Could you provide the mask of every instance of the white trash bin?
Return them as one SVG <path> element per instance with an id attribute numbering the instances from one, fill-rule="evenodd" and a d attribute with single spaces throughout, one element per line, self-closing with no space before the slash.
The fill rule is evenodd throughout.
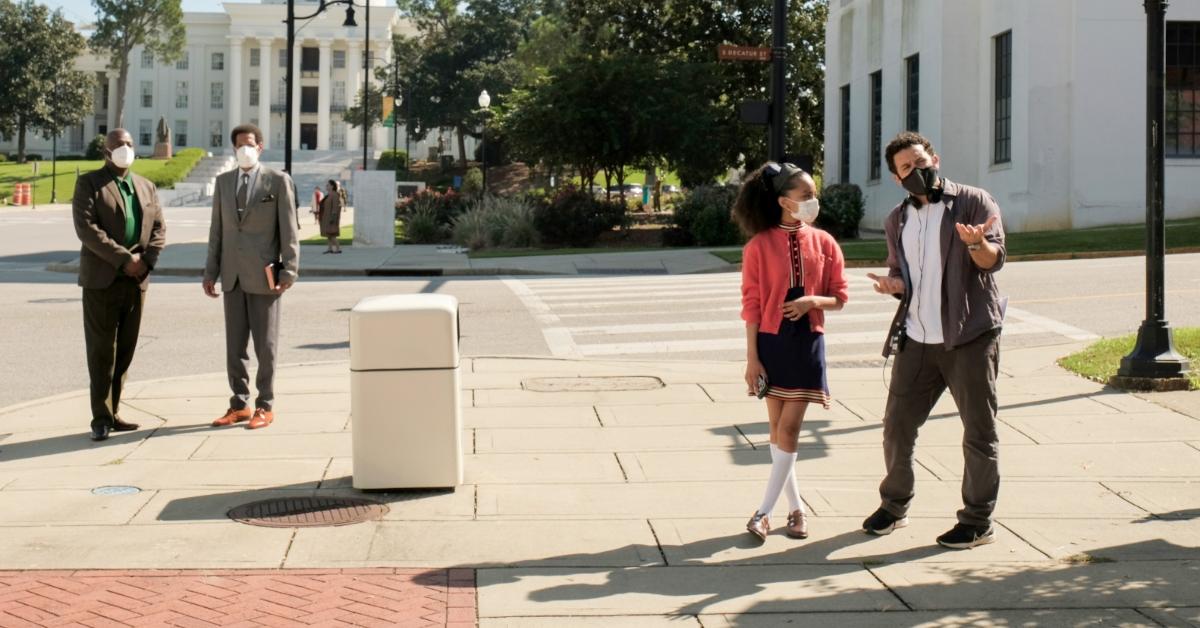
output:
<path id="1" fill-rule="evenodd" d="M 357 489 L 427 488 L 457 487 L 463 480 L 457 298 L 436 294 L 372 296 L 361 300 L 350 312 L 351 378 L 351 423 L 353 455 L 353 487 Z"/>

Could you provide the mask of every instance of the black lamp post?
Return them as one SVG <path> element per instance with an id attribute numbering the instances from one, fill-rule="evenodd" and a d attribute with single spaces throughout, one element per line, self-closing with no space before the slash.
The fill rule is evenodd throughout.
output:
<path id="1" fill-rule="evenodd" d="M 353 0 L 321 0 L 316 11 L 306 16 L 295 16 L 295 0 L 288 0 L 285 23 L 287 26 L 285 100 L 285 134 L 284 150 L 285 172 L 291 173 L 293 141 L 292 132 L 294 100 L 293 94 L 294 74 L 295 22 L 311 19 L 321 14 L 329 7 L 340 4 L 347 5 L 346 16 L 343 26 L 350 27 L 358 26 L 354 18 Z M 367 19 L 365 39 L 366 43 L 366 55 L 369 55 L 370 34 L 369 29 L 369 0 L 367 0 Z M 366 99 L 364 99 L 364 169 L 366 150 L 366 129 L 365 125 L 367 112 Z M 365 76 L 365 80 L 369 82 L 369 77 Z"/>
<path id="2" fill-rule="evenodd" d="M 478 103 L 484 114 L 481 137 L 481 154 L 483 187 L 483 192 L 486 196 L 488 190 L 487 179 L 488 164 L 486 150 L 486 133 L 488 120 L 487 116 L 489 112 L 491 98 L 487 91 L 483 89 L 478 98 Z"/>
<path id="3" fill-rule="evenodd" d="M 1134 350 L 1122 359 L 1118 374 L 1118 378 L 1151 379 L 1178 379 L 1184 383 L 1189 370 L 1189 361 L 1175 350 L 1171 330 L 1165 316 L 1164 256 L 1165 250 L 1164 186 L 1165 50 L 1164 46 L 1165 14 L 1169 0 L 1143 0 L 1147 18 L 1147 112 L 1146 163 L 1146 213 L 1147 235 L 1146 270 L 1146 317 L 1140 326 Z"/>
<path id="4" fill-rule="evenodd" d="M 787 0 L 775 0 L 773 11 L 772 72 L 771 83 L 770 133 L 768 151 L 770 160 L 780 162 L 784 160 L 786 152 L 785 108 L 786 32 L 786 20 Z"/>

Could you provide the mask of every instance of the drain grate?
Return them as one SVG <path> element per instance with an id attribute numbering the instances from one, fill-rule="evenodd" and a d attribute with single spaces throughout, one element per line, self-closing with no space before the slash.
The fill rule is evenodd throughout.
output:
<path id="1" fill-rule="evenodd" d="M 665 387 L 664 382 L 657 377 L 649 376 L 601 376 L 599 377 L 544 377 L 527 379 L 522 382 L 524 389 L 534 392 L 602 392 L 651 390 Z"/>
<path id="2" fill-rule="evenodd" d="M 386 505 L 366 499 L 335 497 L 291 497 L 264 500 L 237 506 L 228 512 L 229 518 L 244 524 L 266 527 L 321 527 L 346 525 L 379 519 L 389 511 Z"/>

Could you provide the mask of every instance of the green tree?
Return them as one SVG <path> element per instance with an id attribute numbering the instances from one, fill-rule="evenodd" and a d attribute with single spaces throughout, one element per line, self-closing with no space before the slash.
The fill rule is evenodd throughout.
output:
<path id="1" fill-rule="evenodd" d="M 368 82 L 358 93 L 354 105 L 347 108 L 342 117 L 344 121 L 353 127 L 361 129 L 364 119 L 363 110 L 364 93 L 369 99 L 370 106 L 368 121 L 371 130 L 383 123 L 382 108 L 382 99 L 383 93 L 379 87 Z"/>
<path id="2" fill-rule="evenodd" d="M 98 19 L 89 43 L 95 54 L 109 57 L 109 68 L 118 72 L 116 114 L 116 127 L 124 127 L 125 96 L 131 52 L 141 45 L 162 63 L 172 63 L 182 58 L 186 41 L 185 30 L 182 23 L 181 0 L 92 0 Z"/>
<path id="3" fill-rule="evenodd" d="M 26 135 L 31 130 L 40 131 L 48 137 L 66 127 L 79 122 L 86 111 L 90 109 L 94 82 L 88 74 L 74 69 L 75 58 L 85 49 L 86 41 L 63 16 L 61 10 L 52 11 L 32 0 L 15 1 L 0 0 L 0 91 L 5 95 L 0 100 L 0 132 L 7 137 L 17 136 L 19 161 L 24 162 L 26 158 Z"/>

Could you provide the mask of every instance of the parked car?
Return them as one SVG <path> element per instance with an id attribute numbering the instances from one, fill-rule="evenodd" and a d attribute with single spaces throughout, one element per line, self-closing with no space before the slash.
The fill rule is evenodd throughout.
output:
<path id="1" fill-rule="evenodd" d="M 660 191 L 664 194 L 674 194 L 679 193 L 682 191 L 680 187 L 675 185 L 669 184 L 663 184 Z"/>
<path id="2" fill-rule="evenodd" d="M 615 197 L 620 195 L 623 187 L 626 198 L 639 197 L 643 194 L 643 186 L 638 184 L 626 184 L 623 186 L 619 186 L 615 185 L 608 188 L 609 192 Z"/>

